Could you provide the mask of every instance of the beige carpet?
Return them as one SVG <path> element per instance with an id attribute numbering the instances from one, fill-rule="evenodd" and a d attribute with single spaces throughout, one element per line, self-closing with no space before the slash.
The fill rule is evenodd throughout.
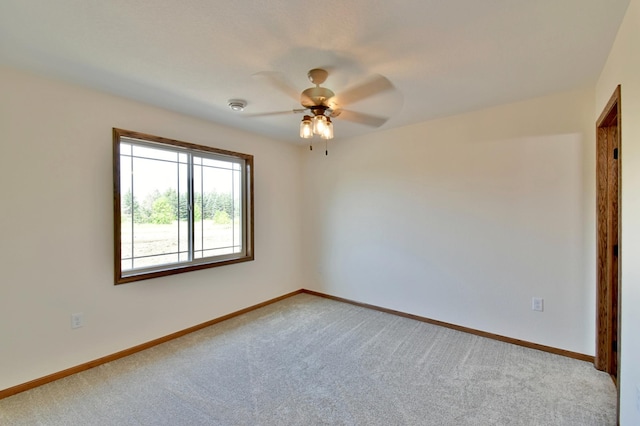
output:
<path id="1" fill-rule="evenodd" d="M 615 389 L 609 376 L 594 369 L 592 364 L 471 335 L 400 317 L 305 294 L 301 294 L 148 350 L 0 401 L 0 425 L 386 425 L 577 425 L 615 425 Z"/>

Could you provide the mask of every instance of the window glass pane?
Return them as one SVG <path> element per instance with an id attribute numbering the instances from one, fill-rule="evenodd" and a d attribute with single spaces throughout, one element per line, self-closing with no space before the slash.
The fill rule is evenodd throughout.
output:
<path id="1" fill-rule="evenodd" d="M 179 244 L 181 227 L 177 219 L 180 207 L 178 192 L 180 177 L 178 163 L 144 158 L 132 157 L 132 189 L 134 200 L 138 200 L 137 208 L 134 213 L 132 251 L 133 260 L 132 265 L 134 269 L 178 262 L 180 249 Z M 152 158 L 154 150 L 145 148 Z"/>
<path id="2" fill-rule="evenodd" d="M 202 164 L 208 167 L 220 168 L 225 169 L 230 169 L 234 167 L 235 163 L 234 162 L 216 159 L 208 158 L 206 158 L 206 157 L 202 159 Z"/>
<path id="3" fill-rule="evenodd" d="M 235 210 L 238 206 L 234 197 L 234 189 L 233 162 L 204 158 L 198 182 L 202 192 L 202 211 L 201 232 L 202 256 L 207 257 L 227 254 L 238 252 L 236 247 L 240 241 L 235 235 Z"/>
<path id="4" fill-rule="evenodd" d="M 179 261 L 182 262 L 187 262 L 191 260 L 190 257 L 190 253 L 187 245 L 181 244 L 179 256 Z M 186 223 L 182 223 L 182 221 L 180 225 L 181 227 L 181 231 L 180 229 L 181 237 L 181 242 L 182 240 L 182 235 L 184 232 L 188 232 L 188 224 Z"/>
<path id="5" fill-rule="evenodd" d="M 202 166 L 196 164 L 201 164 L 201 158 L 197 157 L 194 157 L 193 177 L 194 195 L 194 259 L 198 259 L 202 258 L 203 240 L 203 219 L 202 215 L 203 201 L 202 195 L 203 191 L 202 184 L 203 184 L 202 177 Z"/>
<path id="6" fill-rule="evenodd" d="M 241 202 L 242 198 L 242 176 L 239 170 L 234 170 L 233 175 L 233 213 L 234 211 L 233 220 L 234 246 L 234 253 L 238 253 L 242 251 L 242 223 L 243 219 Z"/>
<path id="7" fill-rule="evenodd" d="M 121 155 L 120 160 L 120 209 L 121 231 L 120 239 L 121 243 L 121 247 L 122 269 L 132 269 L 133 229 L 134 214 L 138 209 L 139 202 L 133 198 L 133 194 L 131 188 L 131 179 L 132 175 L 131 170 L 132 161 L 130 156 Z M 128 150 L 130 153 L 130 145 Z"/>
<path id="8" fill-rule="evenodd" d="M 131 156 L 132 154 L 132 147 L 130 144 L 122 143 L 121 143 L 119 148 L 121 156 L 122 155 L 126 155 Z"/>
<path id="9" fill-rule="evenodd" d="M 156 160 L 161 160 L 174 162 L 178 161 L 178 153 L 174 150 L 168 150 L 145 146 L 143 145 L 133 145 L 133 156 L 136 157 L 151 159 Z"/>
<path id="10" fill-rule="evenodd" d="M 189 237 L 190 233 L 189 220 L 189 207 L 188 174 L 188 164 L 179 164 L 179 177 L 178 182 L 179 186 L 178 191 L 178 205 L 179 245 L 179 261 L 183 262 L 190 261 Z"/>

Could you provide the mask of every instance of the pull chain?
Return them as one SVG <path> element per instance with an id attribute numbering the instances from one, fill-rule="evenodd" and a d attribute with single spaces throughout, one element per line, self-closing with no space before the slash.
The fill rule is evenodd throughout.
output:
<path id="1" fill-rule="evenodd" d="M 328 156 L 328 141 L 329 140 L 325 139 L 325 155 Z"/>

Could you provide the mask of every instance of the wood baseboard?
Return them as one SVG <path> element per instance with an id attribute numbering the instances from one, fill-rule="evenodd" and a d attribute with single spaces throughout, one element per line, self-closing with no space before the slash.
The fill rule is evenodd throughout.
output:
<path id="1" fill-rule="evenodd" d="M 312 295 L 371 309 L 424 322 L 516 345 L 539 350 L 576 359 L 593 363 L 595 357 L 587 355 L 538 344 L 495 334 L 456 325 L 394 310 L 355 301 L 306 289 L 301 289 L 231 313 L 223 316 L 153 340 L 116 353 L 27 382 L 0 391 L 0 399 L 5 398 L 98 366 L 133 354 L 147 349 L 232 318 L 252 311 L 302 293 Z"/>
<path id="2" fill-rule="evenodd" d="M 342 302 L 379 311 L 416 320 L 427 323 L 460 331 L 520 346 L 538 350 L 593 363 L 594 361 L 594 356 L 579 353 L 556 348 L 508 337 L 474 329 L 444 322 L 403 312 L 351 300 L 322 293 L 304 289 L 300 292 Z"/>
<path id="3" fill-rule="evenodd" d="M 298 290 L 269 300 L 231 313 L 223 316 L 188 328 L 168 335 L 101 358 L 48 375 L 31 381 L 8 388 L 0 391 L 0 399 L 5 398 L 63 378 L 136 353 L 210 326 L 288 298 L 303 292 L 303 290 Z"/>

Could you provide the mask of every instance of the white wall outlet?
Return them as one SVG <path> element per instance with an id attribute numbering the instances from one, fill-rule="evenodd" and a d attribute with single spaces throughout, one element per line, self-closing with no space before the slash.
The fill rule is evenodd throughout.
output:
<path id="1" fill-rule="evenodd" d="M 542 312 L 544 309 L 544 298 L 534 297 L 532 299 L 532 310 Z"/>
<path id="2" fill-rule="evenodd" d="M 75 314 L 71 314 L 71 328 L 74 329 L 78 328 L 83 327 L 84 323 L 84 320 L 83 313 L 73 313 Z"/>

